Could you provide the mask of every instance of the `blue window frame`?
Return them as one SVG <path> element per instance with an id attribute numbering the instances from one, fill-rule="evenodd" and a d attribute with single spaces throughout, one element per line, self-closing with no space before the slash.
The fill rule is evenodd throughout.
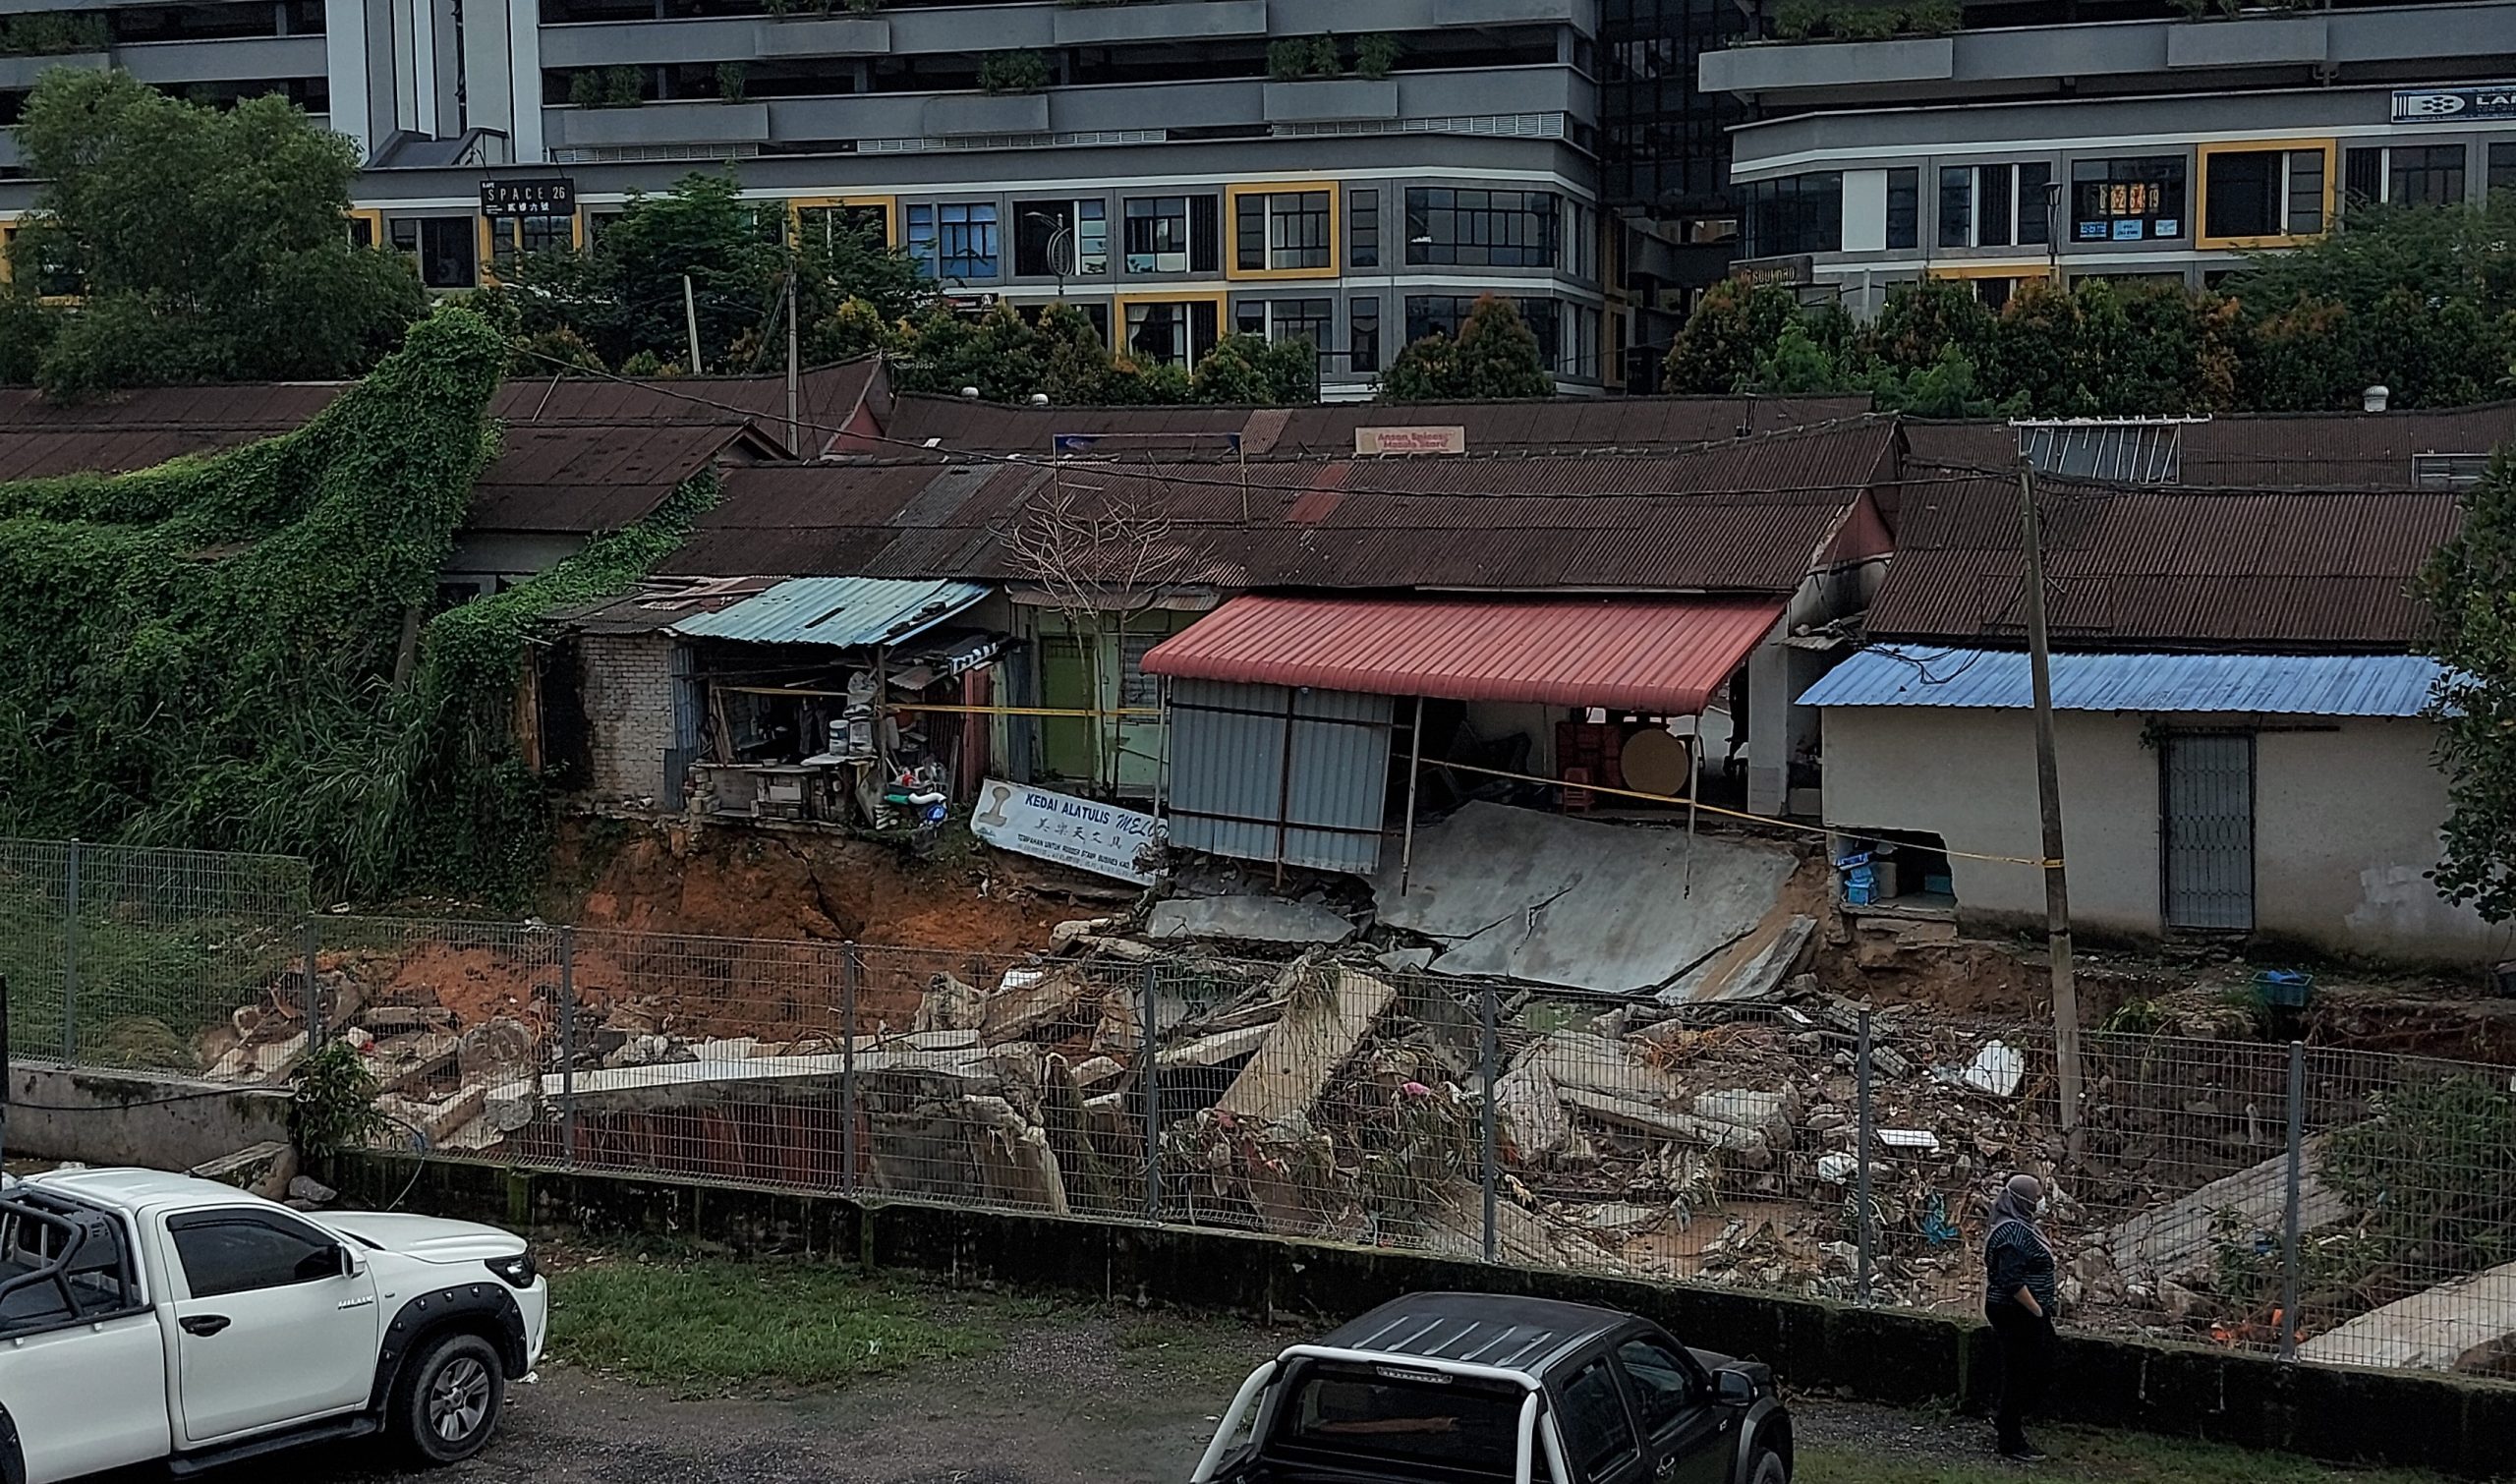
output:
<path id="1" fill-rule="evenodd" d="M 931 276 L 941 280 L 996 279 L 1001 273 L 1001 252 L 998 207 L 994 202 L 949 202 L 907 206 L 906 242 L 909 253 Z"/>

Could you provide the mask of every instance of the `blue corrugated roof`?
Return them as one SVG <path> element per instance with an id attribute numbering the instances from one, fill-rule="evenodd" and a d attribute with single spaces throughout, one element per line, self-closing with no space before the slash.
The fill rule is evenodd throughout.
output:
<path id="1" fill-rule="evenodd" d="M 2056 710 L 2115 712 L 2255 713 L 2406 717 L 2423 713 L 2441 668 L 2428 657 L 2397 655 L 2259 656 L 2256 655 L 2055 653 L 2051 661 Z M 2029 657 L 2021 652 L 1882 643 L 1858 652 L 1801 696 L 1801 704 L 1821 707 L 1922 707 L 2023 709 L 2032 705 Z"/>
<path id="2" fill-rule="evenodd" d="M 673 625 L 673 632 L 687 636 L 763 643 L 822 645 L 844 648 L 900 643 L 976 604 L 989 591 L 983 585 L 940 580 L 906 580 L 854 577 L 810 577 L 787 580 L 760 595 L 716 612 L 692 615 Z"/>

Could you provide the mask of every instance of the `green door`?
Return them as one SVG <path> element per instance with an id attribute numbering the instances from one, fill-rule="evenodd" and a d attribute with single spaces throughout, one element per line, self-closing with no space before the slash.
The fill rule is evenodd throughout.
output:
<path id="1" fill-rule="evenodd" d="M 1040 690 L 1042 706 L 1049 709 L 1097 710 L 1092 674 L 1083 644 L 1071 635 L 1043 634 L 1040 638 L 1041 675 Z M 1084 716 L 1048 716 L 1040 719 L 1041 767 L 1045 774 L 1083 781 L 1095 776 L 1096 765 L 1092 718 Z"/>

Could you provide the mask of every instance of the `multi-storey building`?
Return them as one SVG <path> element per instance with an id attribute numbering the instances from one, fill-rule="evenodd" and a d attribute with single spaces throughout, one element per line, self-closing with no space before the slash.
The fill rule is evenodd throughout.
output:
<path id="1" fill-rule="evenodd" d="M 1318 343 L 1328 396 L 1360 394 L 1404 340 L 1455 323 L 1483 293 L 1518 300 L 1569 391 L 1621 381 L 1624 302 L 1609 295 L 1617 234 L 1600 208 L 1597 0 L 222 0 L 173 7 L 36 0 L 77 21 L 79 52 L 0 57 L 0 122 L 8 122 L 44 65 L 116 65 L 168 89 L 214 99 L 284 90 L 367 151 L 353 231 L 411 254 L 431 289 L 478 285 L 506 254 L 585 239 L 635 191 L 661 191 L 691 169 L 730 168 L 748 197 L 787 204 L 799 232 L 863 219 L 916 256 L 951 293 L 1028 307 L 1065 299 L 1137 358 L 1188 364 L 1233 328 Z M 34 183 L 0 178 L 0 217 L 26 209 Z M 543 215 L 515 215 L 517 200 L 554 202 Z M 18 165 L 13 145 L 0 144 L 0 175 Z"/>
<path id="2" fill-rule="evenodd" d="M 2327 231 L 2349 201 L 2470 201 L 2516 183 L 2516 0 L 2455 0 L 2435 4 L 2237 6 L 2230 0 L 1936 0 L 1902 5 L 1847 0 L 1763 1 L 1762 39 L 1704 55 L 1699 82 L 1752 106 L 1757 118 L 1735 131 L 1733 176 L 1747 261 L 1872 308 L 1892 284 L 1928 275 L 1970 280 L 1996 303 L 2027 278 L 2102 275 L 2209 285 L 2256 250 L 2292 245 Z"/>

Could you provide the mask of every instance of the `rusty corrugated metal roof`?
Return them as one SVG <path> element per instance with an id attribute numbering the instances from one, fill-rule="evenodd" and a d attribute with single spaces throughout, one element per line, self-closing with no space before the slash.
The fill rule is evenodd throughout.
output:
<path id="1" fill-rule="evenodd" d="M 1576 600 L 1380 599 L 1246 596 L 1233 599 L 1146 655 L 1145 670 L 1180 678 L 1390 695 L 1621 708 L 1686 714 L 1698 713 L 1784 612 L 1782 602 L 1716 599 Z"/>
<path id="2" fill-rule="evenodd" d="M 511 425 L 503 434 L 499 455 L 476 482 L 464 528 L 471 531 L 559 534 L 590 534 L 620 529 L 651 512 L 677 487 L 722 458 L 763 458 L 777 451 L 743 424 L 635 425 Z"/>
<path id="3" fill-rule="evenodd" d="M 2422 454 L 2478 455 L 2516 441 L 2516 401 L 2470 407 L 2363 413 L 2223 414 L 2180 428 L 2180 473 L 2176 483 L 2189 487 L 2335 488 L 2417 488 L 2413 459 Z M 1905 431 L 1914 464 L 2004 471 L 2016 465 L 2019 448 L 2017 430 L 2004 421 L 1907 420 Z"/>
<path id="4" fill-rule="evenodd" d="M 2277 653 L 2406 648 L 2418 635 L 2422 611 L 2408 589 L 2421 563 L 2460 523 L 2453 493 L 2429 490 L 2207 490 L 2111 487 L 2039 480 L 2049 582 L 2048 614 L 2055 646 L 2069 648 L 2246 648 Z M 1955 476 L 1906 485 L 1897 553 L 1871 608 L 1868 629 L 1876 637 L 1947 642 L 2021 642 L 2024 634 L 2018 485 L 2005 476 Z"/>
<path id="5" fill-rule="evenodd" d="M 1357 427 L 1464 427 L 1471 453 L 1634 449 L 1683 446 L 1839 422 L 1871 412 L 1867 396 L 1781 397 L 1652 397 L 1384 405 L 1348 403 L 1272 409 L 1237 407 L 1092 407 L 1034 409 L 941 397 L 901 396 L 895 403 L 887 431 L 894 443 L 969 453 L 1048 455 L 1058 436 L 1103 439 L 1089 449 L 1095 456 L 1231 459 L 1233 434 L 1242 437 L 1249 458 L 1352 456 Z"/>
<path id="6" fill-rule="evenodd" d="M 1896 433 L 1884 420 L 1658 454 L 1421 460 L 1279 460 L 1250 465 L 1245 495 L 1235 468 L 1206 464 L 984 465 L 934 463 L 748 468 L 728 477 L 726 497 L 665 567 L 684 574 L 755 572 L 1021 582 L 1028 575 L 1006 538 L 1060 498 L 1084 520 L 1122 511 L 1160 523 L 1181 551 L 1179 579 L 1231 587 L 1563 589 L 1787 593 L 1821 563 L 1848 516 L 1892 464 Z"/>

